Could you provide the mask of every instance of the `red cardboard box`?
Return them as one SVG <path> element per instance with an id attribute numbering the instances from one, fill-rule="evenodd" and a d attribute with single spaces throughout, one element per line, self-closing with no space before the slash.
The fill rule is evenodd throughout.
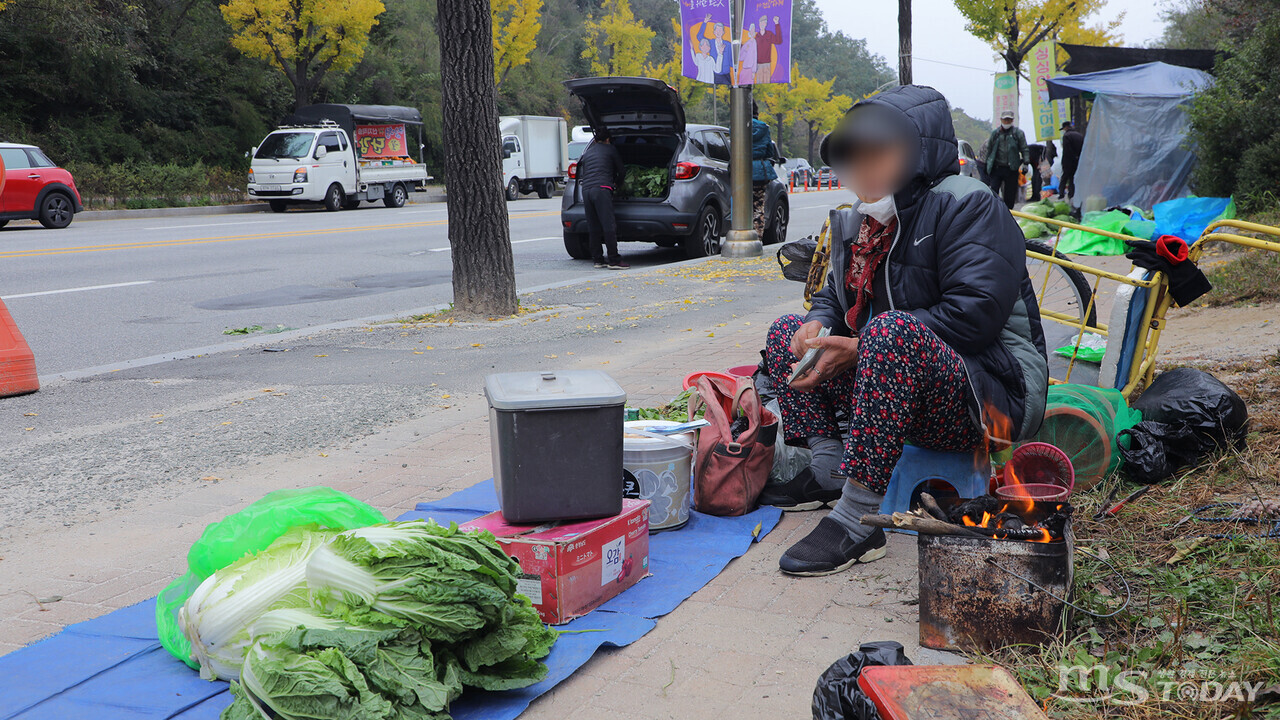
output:
<path id="1" fill-rule="evenodd" d="M 633 585 L 649 573 L 649 500 L 624 499 L 621 514 L 612 517 L 564 524 L 510 525 L 498 511 L 461 525 L 464 530 L 485 530 L 494 534 L 505 552 L 519 562 L 521 570 L 517 591 L 529 597 L 545 623 L 555 625 L 562 624 L 587 613 Z"/>

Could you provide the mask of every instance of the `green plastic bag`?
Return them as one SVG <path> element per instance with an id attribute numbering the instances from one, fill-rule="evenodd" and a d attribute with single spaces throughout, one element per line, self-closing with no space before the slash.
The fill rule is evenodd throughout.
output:
<path id="1" fill-rule="evenodd" d="M 1058 251 L 1067 254 L 1074 254 L 1098 256 L 1109 255 L 1123 255 L 1128 249 L 1122 240 L 1077 230 L 1068 230 L 1063 233 L 1058 245 Z M 1117 234 L 1121 234 L 1125 225 L 1129 222 L 1130 216 L 1123 211 L 1115 210 L 1087 218 L 1082 224 L 1094 228 L 1111 232 Z"/>
<path id="2" fill-rule="evenodd" d="M 387 522 L 387 518 L 374 507 L 326 486 L 313 488 L 280 490 L 272 492 L 240 511 L 209 525 L 188 552 L 188 571 L 160 592 L 156 601 L 156 621 L 159 638 L 165 649 L 194 669 L 199 667 L 190 657 L 191 647 L 178 624 L 178 610 L 205 579 L 244 556 L 262 551 L 292 527 L 313 524 L 326 528 L 344 530 Z"/>
<path id="3" fill-rule="evenodd" d="M 1106 345 L 1106 338 L 1093 333 L 1085 333 L 1083 340 L 1076 341 L 1077 334 L 1068 344 L 1054 350 L 1055 354 L 1069 359 L 1073 357 L 1078 360 L 1096 363 L 1100 363 L 1105 355 Z"/>

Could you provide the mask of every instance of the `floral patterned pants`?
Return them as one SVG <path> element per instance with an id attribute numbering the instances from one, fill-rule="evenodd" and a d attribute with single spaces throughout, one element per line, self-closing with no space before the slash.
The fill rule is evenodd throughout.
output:
<path id="1" fill-rule="evenodd" d="M 836 412 L 842 409 L 850 424 L 850 436 L 846 439 L 842 473 L 877 493 L 884 493 L 905 442 L 937 451 L 972 452 L 980 445 L 983 436 L 970 417 L 968 398 L 970 393 L 966 369 L 960 356 L 915 317 L 902 311 L 891 311 L 873 317 L 859 335 L 858 365 L 808 392 L 793 390 L 786 383 L 795 360 L 790 349 L 792 337 L 805 321 L 798 315 L 787 315 L 774 322 L 768 336 L 765 353 L 767 369 L 778 391 L 786 442 L 801 445 L 811 436 L 841 438 Z"/>

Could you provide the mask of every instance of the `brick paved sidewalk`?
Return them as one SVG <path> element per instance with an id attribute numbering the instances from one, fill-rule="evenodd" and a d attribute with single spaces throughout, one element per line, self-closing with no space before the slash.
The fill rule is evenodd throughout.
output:
<path id="1" fill-rule="evenodd" d="M 623 649 L 604 649 L 579 672 L 533 705 L 525 718 L 606 720 L 610 718 L 806 718 L 814 682 L 829 664 L 868 640 L 898 640 L 916 662 L 955 662 L 954 656 L 920 650 L 917 646 L 915 540 L 892 534 L 886 560 L 828 578 L 792 578 L 779 573 L 776 562 L 783 551 L 815 525 L 822 512 L 785 514 L 779 527 L 636 643 Z M 0 595 L 0 653 L 5 653 L 75 623 L 150 598 L 185 569 L 185 552 L 204 527 L 276 488 L 328 485 L 370 502 L 391 517 L 490 477 L 490 453 L 486 406 L 482 396 L 447 397 L 448 406 L 347 446 L 235 470 L 175 499 L 149 503 L 25 539 L 23 552 L 10 551 L 0 564 L 0 587 L 13 589 Z M 616 359 L 574 358 L 565 367 L 603 367 L 628 391 L 630 405 L 657 406 L 678 392 L 681 378 L 692 369 L 717 369 L 756 362 L 767 326 L 778 315 L 796 310 L 795 300 L 778 300 L 709 332 L 675 333 Z"/>

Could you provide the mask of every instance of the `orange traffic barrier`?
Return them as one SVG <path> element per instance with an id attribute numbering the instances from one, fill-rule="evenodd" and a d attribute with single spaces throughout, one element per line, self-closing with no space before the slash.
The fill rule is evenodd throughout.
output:
<path id="1" fill-rule="evenodd" d="M 0 300 L 0 398 L 31 393 L 39 390 L 39 385 L 33 353 L 22 335 L 4 303 Z"/>

